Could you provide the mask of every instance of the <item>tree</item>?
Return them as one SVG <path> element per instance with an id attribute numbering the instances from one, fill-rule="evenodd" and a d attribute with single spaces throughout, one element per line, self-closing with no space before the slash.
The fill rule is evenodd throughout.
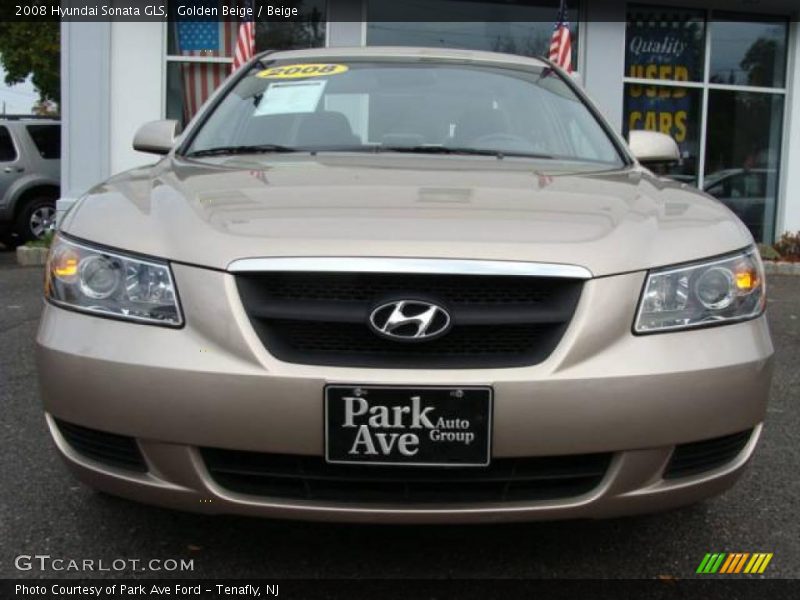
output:
<path id="1" fill-rule="evenodd" d="M 41 102 L 51 101 L 58 103 L 60 99 L 60 39 L 58 22 L 6 22 L 0 22 L 0 60 L 6 72 L 5 83 L 11 85 L 23 82 L 31 74 L 32 82 L 39 94 Z"/>
<path id="2" fill-rule="evenodd" d="M 768 87 L 774 85 L 774 74 L 778 53 L 778 44 L 774 39 L 758 38 L 750 47 L 741 61 L 740 66 L 748 75 L 748 84 L 752 85 Z"/>

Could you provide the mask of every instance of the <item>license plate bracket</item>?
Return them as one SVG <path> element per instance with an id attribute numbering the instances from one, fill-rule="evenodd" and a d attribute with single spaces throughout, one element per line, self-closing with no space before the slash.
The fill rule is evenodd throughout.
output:
<path id="1" fill-rule="evenodd" d="M 325 456 L 327 462 L 343 464 L 443 467 L 484 467 L 490 464 L 493 399 L 493 389 L 487 386 L 441 387 L 350 385 L 327 385 L 324 394 L 325 418 Z"/>

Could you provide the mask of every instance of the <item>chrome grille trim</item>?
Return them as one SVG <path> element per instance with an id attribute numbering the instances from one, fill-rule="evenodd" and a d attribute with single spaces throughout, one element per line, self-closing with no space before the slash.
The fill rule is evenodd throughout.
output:
<path id="1" fill-rule="evenodd" d="M 272 258 L 242 258 L 229 263 L 227 271 L 235 273 L 260 272 L 283 272 L 294 271 L 317 272 L 433 274 L 548 277 L 590 280 L 594 275 L 584 267 L 569 264 L 490 260 L 422 258 L 343 257 L 276 257 Z"/>

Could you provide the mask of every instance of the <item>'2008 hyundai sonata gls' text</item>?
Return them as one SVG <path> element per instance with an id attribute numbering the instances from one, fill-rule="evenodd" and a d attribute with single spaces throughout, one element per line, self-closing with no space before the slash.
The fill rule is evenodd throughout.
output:
<path id="1" fill-rule="evenodd" d="M 83 482 L 109 493 L 179 509 L 305 519 L 394 522 L 474 522 L 607 516 L 665 509 L 716 495 L 735 483 L 755 449 L 765 416 L 773 351 L 766 321 L 764 275 L 752 236 L 725 206 L 693 188 L 654 176 L 643 164 L 677 158 L 676 143 L 661 134 L 635 131 L 626 145 L 568 76 L 544 61 L 482 52 L 400 48 L 362 48 L 282 52 L 258 55 L 228 80 L 179 136 L 176 122 L 149 122 L 136 134 L 135 148 L 164 155 L 156 164 L 113 177 L 86 193 L 67 214 L 50 252 L 37 362 L 47 422 L 60 454 Z"/>

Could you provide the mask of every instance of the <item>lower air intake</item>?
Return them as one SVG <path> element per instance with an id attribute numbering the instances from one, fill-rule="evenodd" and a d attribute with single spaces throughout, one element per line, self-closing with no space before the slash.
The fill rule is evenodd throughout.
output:
<path id="1" fill-rule="evenodd" d="M 673 479 L 697 474 L 723 466 L 734 460 L 744 448 L 751 437 L 753 429 L 730 435 L 697 442 L 677 445 L 664 474 L 664 479 Z"/>
<path id="2" fill-rule="evenodd" d="M 611 459 L 611 454 L 596 454 L 549 457 L 497 459 L 487 468 L 446 468 L 358 466 L 329 464 L 321 457 L 271 454 L 205 448 L 202 453 L 211 476 L 222 487 L 238 493 L 273 498 L 365 504 L 481 503 L 545 500 L 575 497 L 593 490 L 604 477 Z"/>
<path id="3" fill-rule="evenodd" d="M 147 466 L 136 442 L 133 437 L 109 433 L 57 420 L 56 421 L 59 431 L 70 446 L 78 453 L 85 457 L 109 466 L 140 472 L 147 472 Z"/>

